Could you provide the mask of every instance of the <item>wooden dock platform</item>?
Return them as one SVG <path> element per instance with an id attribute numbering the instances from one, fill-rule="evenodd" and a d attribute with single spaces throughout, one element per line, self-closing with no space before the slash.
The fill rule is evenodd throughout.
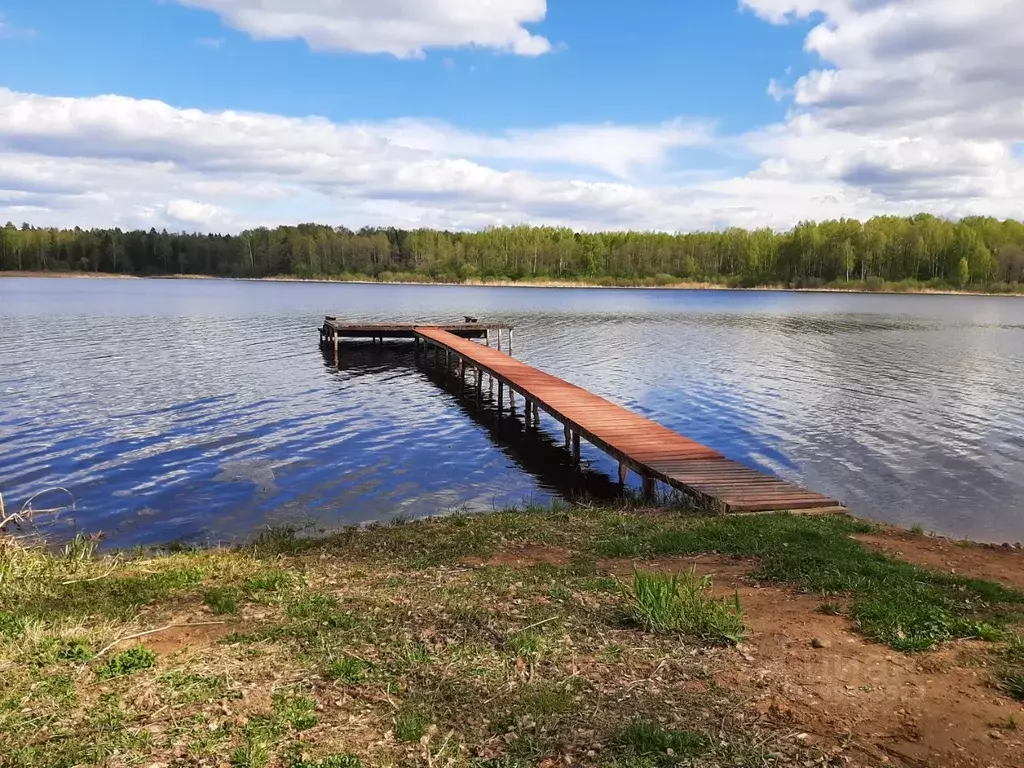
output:
<path id="1" fill-rule="evenodd" d="M 504 413 L 506 394 L 511 414 L 516 415 L 515 395 L 523 399 L 522 413 L 528 427 L 538 427 L 541 409 L 563 425 L 566 446 L 578 464 L 580 457 L 580 441 L 584 439 L 619 461 L 619 483 L 625 484 L 630 469 L 641 476 L 645 494 L 652 494 L 658 481 L 689 495 L 710 508 L 732 513 L 787 511 L 806 513 L 846 513 L 841 502 L 731 461 L 718 452 L 575 385 L 512 358 L 513 327 L 507 325 L 483 323 L 468 317 L 465 323 L 443 325 L 346 323 L 328 315 L 320 330 L 321 346 L 326 350 L 333 348 L 335 363 L 340 364 L 339 340 L 360 338 L 382 343 L 384 339 L 412 339 L 426 362 L 432 353 L 434 365 L 444 365 L 447 376 L 454 369 L 464 383 L 467 372 L 473 372 L 477 396 L 481 397 L 484 375 L 492 392 L 496 383 L 498 414 Z"/>
<path id="2" fill-rule="evenodd" d="M 416 341 L 432 352 L 436 363 L 442 351 L 448 371 L 454 364 L 460 377 L 473 370 L 478 393 L 485 374 L 498 384 L 498 411 L 504 408 L 504 387 L 509 389 L 509 406 L 515 414 L 515 392 L 524 399 L 523 412 L 527 425 L 537 426 L 541 409 L 563 424 L 567 447 L 578 462 L 581 437 L 618 460 L 620 484 L 625 482 L 628 469 L 643 477 L 644 491 L 650 494 L 658 480 L 724 512 L 747 513 L 788 510 L 809 513 L 841 513 L 847 511 L 840 502 L 731 461 L 718 452 L 586 390 L 519 361 L 497 349 L 466 339 L 439 327 L 415 327 Z"/>
<path id="3" fill-rule="evenodd" d="M 513 328 L 504 324 L 481 323 L 472 318 L 461 324 L 429 325 L 393 323 L 351 323 L 340 321 L 335 317 L 327 315 L 320 329 L 320 342 L 322 347 L 333 347 L 336 363 L 340 355 L 339 343 L 341 339 L 368 339 L 375 343 L 382 343 L 384 339 L 417 339 L 416 328 L 423 327 L 438 329 L 464 339 L 485 339 L 489 347 L 492 332 L 497 336 L 499 350 L 501 346 L 501 332 L 506 330 L 510 349 Z"/>

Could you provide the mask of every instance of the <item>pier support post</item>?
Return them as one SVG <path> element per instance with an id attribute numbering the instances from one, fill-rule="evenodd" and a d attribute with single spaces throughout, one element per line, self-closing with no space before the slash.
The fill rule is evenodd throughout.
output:
<path id="1" fill-rule="evenodd" d="M 531 425 L 533 410 L 533 406 L 530 400 L 524 397 L 525 403 L 524 413 L 525 421 L 525 425 L 528 429 Z"/>
<path id="2" fill-rule="evenodd" d="M 490 329 L 485 329 L 485 344 L 490 348 L 491 344 Z"/>
<path id="3" fill-rule="evenodd" d="M 618 476 L 619 484 L 624 486 L 626 483 L 628 475 L 628 467 L 624 462 L 620 462 L 618 469 Z"/>
<path id="4" fill-rule="evenodd" d="M 339 346 L 339 336 L 336 330 L 333 334 L 333 346 L 335 363 L 336 367 L 340 367 Z"/>
<path id="5" fill-rule="evenodd" d="M 643 498 L 648 501 L 652 500 L 655 496 L 656 482 L 655 478 L 645 475 L 644 474 L 642 481 L 642 486 Z"/>
<path id="6" fill-rule="evenodd" d="M 508 355 L 513 357 L 513 332 L 512 328 L 509 328 L 508 333 Z"/>
<path id="7" fill-rule="evenodd" d="M 533 425 L 535 428 L 539 426 L 539 407 L 535 402 L 533 405 Z"/>
<path id="8" fill-rule="evenodd" d="M 569 426 L 565 424 L 564 429 L 565 445 L 566 449 L 570 449 L 571 445 L 571 438 L 572 432 Z"/>
<path id="9" fill-rule="evenodd" d="M 580 445 L 580 435 L 578 431 L 573 433 L 572 442 L 572 455 L 574 464 L 579 465 L 581 456 Z"/>
<path id="10" fill-rule="evenodd" d="M 500 417 L 503 411 L 504 389 L 504 385 L 500 380 L 498 383 L 498 416 Z"/>

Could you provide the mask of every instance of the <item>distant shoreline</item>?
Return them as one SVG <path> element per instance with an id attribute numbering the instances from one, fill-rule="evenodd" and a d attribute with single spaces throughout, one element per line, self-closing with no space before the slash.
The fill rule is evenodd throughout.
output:
<path id="1" fill-rule="evenodd" d="M 696 290 L 719 291 L 865 294 L 870 295 L 915 295 L 980 296 L 1022 298 L 1024 293 L 996 293 L 983 291 L 924 288 L 897 290 L 884 287 L 880 290 L 828 287 L 805 288 L 768 285 L 744 287 L 697 281 L 682 281 L 661 285 L 604 285 L 583 280 L 487 280 L 475 279 L 460 281 L 405 281 L 363 280 L 326 277 L 308 278 L 284 275 L 260 277 L 230 277 L 196 274 L 153 275 L 145 276 L 117 273 L 22 271 L 0 271 L 0 278 L 18 278 L 170 280 L 229 280 L 255 282 L 373 285 L 392 285 L 486 287 L 604 289 L 629 290 Z"/>

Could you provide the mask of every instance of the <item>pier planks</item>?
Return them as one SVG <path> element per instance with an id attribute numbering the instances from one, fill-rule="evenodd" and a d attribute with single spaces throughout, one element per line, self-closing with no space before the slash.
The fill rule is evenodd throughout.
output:
<path id="1" fill-rule="evenodd" d="M 838 501 L 752 469 L 726 458 L 718 452 L 586 390 L 528 365 L 502 352 L 459 336 L 437 327 L 417 327 L 414 334 L 424 341 L 454 353 L 465 365 L 487 373 L 563 423 L 566 427 L 640 474 L 648 484 L 655 479 L 730 512 L 764 512 L 778 510 L 810 512 L 845 512 Z"/>

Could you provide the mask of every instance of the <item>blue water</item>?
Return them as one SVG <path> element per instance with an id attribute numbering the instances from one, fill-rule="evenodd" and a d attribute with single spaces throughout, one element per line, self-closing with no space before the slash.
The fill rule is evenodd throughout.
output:
<path id="1" fill-rule="evenodd" d="M 515 325 L 516 356 L 665 424 L 734 458 L 843 500 L 859 515 L 987 541 L 1024 540 L 1024 300 L 992 297 L 858 295 L 763 292 L 546 289 L 274 283 L 201 280 L 63 279 L 0 278 L 0 491 L 9 510 L 21 506 L 32 494 L 60 486 L 70 492 L 75 507 L 59 516 L 56 531 L 102 531 L 111 545 L 241 540 L 267 524 L 292 523 L 324 527 L 463 509 L 480 510 L 583 493 L 597 498 L 616 494 L 614 462 L 584 444 L 588 470 L 572 472 L 554 421 L 539 438 L 463 399 L 416 365 L 409 343 L 345 344 L 340 371 L 318 349 L 317 328 L 325 312 L 359 320 L 460 322 L 464 314 Z M 53 490 L 31 502 L 37 508 L 64 504 L 65 494 Z"/>

